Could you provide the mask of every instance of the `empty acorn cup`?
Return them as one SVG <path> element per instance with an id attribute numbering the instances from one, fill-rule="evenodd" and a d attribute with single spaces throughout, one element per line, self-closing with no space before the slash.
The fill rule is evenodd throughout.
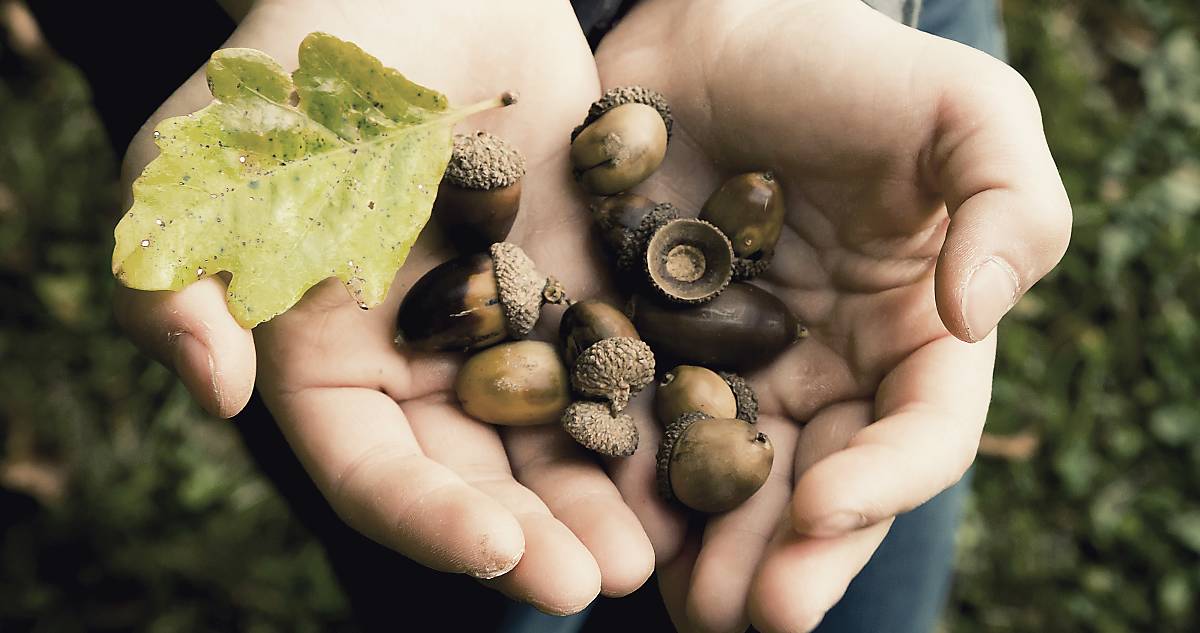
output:
<path id="1" fill-rule="evenodd" d="M 629 415 L 622 413 L 612 413 L 610 406 L 605 403 L 589 401 L 580 401 L 570 405 L 562 415 L 562 424 L 567 433 L 581 445 L 595 452 L 612 457 L 621 457 L 634 454 L 639 442 L 639 434 L 635 423 Z"/>
<path id="2" fill-rule="evenodd" d="M 397 343 L 419 350 L 464 351 L 488 346 L 510 338 L 522 338 L 530 332 L 540 315 L 541 306 L 546 303 L 559 303 L 566 299 L 563 288 L 557 280 L 539 273 L 531 259 L 516 245 L 504 241 L 491 245 L 489 252 L 458 257 L 433 268 L 415 283 L 401 303 L 397 318 Z"/>
<path id="3" fill-rule="evenodd" d="M 733 252 L 729 241 L 721 231 L 710 223 L 698 219 L 682 218 L 667 222 L 652 235 L 646 245 L 644 263 L 650 284 L 661 294 L 671 301 L 693 304 L 711 300 L 724 290 L 732 278 Z"/>

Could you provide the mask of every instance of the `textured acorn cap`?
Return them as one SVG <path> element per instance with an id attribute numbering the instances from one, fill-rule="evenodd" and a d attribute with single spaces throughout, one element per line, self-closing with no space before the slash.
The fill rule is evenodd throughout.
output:
<path id="1" fill-rule="evenodd" d="M 547 288 L 547 278 L 538 272 L 534 263 L 517 245 L 507 242 L 499 242 L 492 245 L 490 249 L 500 302 L 504 313 L 507 329 L 514 338 L 524 337 L 530 332 L 540 316 L 541 305 L 544 301 L 543 290 Z"/>
<path id="2" fill-rule="evenodd" d="M 663 119 L 669 141 L 673 126 L 673 119 L 669 105 L 664 96 L 653 90 L 640 86 L 625 86 L 610 89 L 591 105 L 584 121 L 572 131 L 571 138 L 572 142 L 590 124 L 615 107 L 630 103 L 640 103 L 655 109 Z"/>
<path id="3" fill-rule="evenodd" d="M 671 221 L 680 218 L 680 211 L 670 203 L 661 203 L 656 206 L 643 217 L 637 229 L 627 232 L 625 242 L 617 248 L 618 267 L 623 270 L 639 270 L 644 268 L 642 262 L 647 244 L 652 236 L 661 228 Z"/>
<path id="4" fill-rule="evenodd" d="M 524 176 L 526 168 L 525 160 L 521 153 L 503 139 L 483 131 L 479 131 L 468 135 L 458 134 L 454 135 L 453 152 L 443 178 L 448 182 L 464 189 L 487 190 L 502 188 L 514 184 Z"/>
<path id="5" fill-rule="evenodd" d="M 633 454 L 638 446 L 639 434 L 635 423 L 629 415 L 621 413 L 614 416 L 606 403 L 584 401 L 574 403 L 567 408 L 562 417 L 562 424 L 567 433 L 580 444 L 592 451 L 611 457 L 621 457 Z"/>
<path id="6" fill-rule="evenodd" d="M 657 473 L 657 485 L 660 495 L 665 501 L 676 501 L 669 478 L 669 467 L 675 446 L 682 435 L 695 422 L 713 417 L 703 412 L 689 412 L 681 415 L 668 425 L 661 440 L 656 457 Z"/>
<path id="7" fill-rule="evenodd" d="M 758 400 L 756 394 L 743 377 L 733 372 L 718 372 L 718 374 L 729 386 L 735 397 L 737 404 L 737 412 L 736 417 L 752 424 L 757 423 L 758 407 Z"/>
<path id="8" fill-rule="evenodd" d="M 732 278 L 733 251 L 728 238 L 716 227 L 710 223 L 692 218 L 680 218 L 668 222 L 655 231 L 645 246 L 644 267 L 651 285 L 662 295 L 675 302 L 693 304 L 705 302 L 715 297 L 728 285 Z"/>
<path id="9" fill-rule="evenodd" d="M 763 258 L 755 260 L 741 257 L 735 257 L 733 263 L 733 277 L 735 281 L 744 281 L 759 276 L 769 268 L 771 260 L 770 258 Z"/>
<path id="10" fill-rule="evenodd" d="M 577 357 L 572 376 L 572 383 L 577 392 L 587 396 L 609 399 L 613 413 L 623 410 L 631 397 L 653 381 L 655 365 L 654 355 L 649 345 L 640 340 L 626 337 L 612 337 L 600 341 L 590 346 Z"/>

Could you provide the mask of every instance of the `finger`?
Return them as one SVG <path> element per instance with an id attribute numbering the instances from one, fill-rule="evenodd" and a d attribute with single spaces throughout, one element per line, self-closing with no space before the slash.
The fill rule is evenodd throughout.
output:
<path id="1" fill-rule="evenodd" d="M 376 390 L 350 387 L 321 387 L 281 393 L 264 390 L 264 398 L 298 458 L 336 512 L 348 525 L 374 540 L 436 570 L 465 573 L 481 578 L 491 578 L 508 572 L 519 562 L 526 545 L 522 527 L 512 513 L 489 495 L 469 485 L 448 468 L 429 459 L 422 452 L 403 412 L 388 396 Z"/>
<path id="2" fill-rule="evenodd" d="M 626 411 L 634 420 L 639 432 L 639 444 L 634 454 L 627 457 L 608 460 L 609 475 L 628 506 L 640 522 L 653 547 L 654 560 L 659 564 L 674 560 L 680 553 L 687 530 L 687 518 L 682 509 L 663 500 L 658 491 L 657 474 L 657 453 L 663 430 L 651 413 L 652 394 L 643 394 L 631 401 Z"/>
<path id="3" fill-rule="evenodd" d="M 504 435 L 517 479 L 532 490 L 543 500 L 555 517 L 570 529 L 586 547 L 599 567 L 602 593 L 611 597 L 624 596 L 638 589 L 654 571 L 654 552 L 649 538 L 613 483 L 600 466 L 557 426 L 510 428 Z"/>
<path id="4" fill-rule="evenodd" d="M 751 581 L 763 555 L 785 512 L 792 492 L 793 456 L 800 430 L 788 420 L 763 416 L 757 424 L 770 438 L 775 452 L 770 477 L 758 492 L 735 510 L 710 518 L 704 531 L 704 538 L 691 575 L 686 605 L 686 611 L 691 630 L 711 632 L 743 632 L 749 624 L 746 606 Z"/>
<path id="5" fill-rule="evenodd" d="M 562 615 L 579 612 L 594 599 L 600 588 L 600 571 L 588 550 L 570 530 L 554 517 L 538 495 L 515 480 L 509 466 L 509 459 L 497 430 L 468 416 L 441 394 L 403 403 L 402 407 L 424 452 L 432 459 L 458 473 L 467 483 L 498 501 L 518 519 L 525 536 L 525 552 L 517 566 L 511 571 L 486 583 L 518 601 L 526 602 L 545 612 Z"/>
<path id="6" fill-rule="evenodd" d="M 854 435 L 847 448 L 818 461 L 797 480 L 791 511 L 792 519 L 798 531 L 815 536 L 832 536 L 865 526 L 914 508 L 956 482 L 974 460 L 989 404 L 996 339 L 993 335 L 980 344 L 971 345 L 950 337 L 939 338 L 916 351 L 885 376 L 876 396 L 875 413 L 879 420 Z"/>
<path id="7" fill-rule="evenodd" d="M 702 537 L 698 528 L 684 533 L 680 542 L 680 548 L 675 558 L 660 564 L 657 571 L 660 592 L 669 616 L 676 630 L 687 633 L 689 625 L 686 606 L 688 590 L 694 565 L 700 550 Z"/>
<path id="8" fill-rule="evenodd" d="M 825 613 L 841 599 L 853 578 L 863 569 L 890 529 L 892 518 L 833 538 L 815 538 L 796 534 L 786 523 L 767 553 L 752 583 L 748 608 L 751 623 L 762 633 L 792 633 L 812 630 L 819 624 Z"/>
<path id="9" fill-rule="evenodd" d="M 118 285 L 114 295 L 114 314 L 118 323 L 136 345 L 175 372 L 198 403 L 208 412 L 218 417 L 229 418 L 239 412 L 248 401 L 254 386 L 256 366 L 255 347 L 251 333 L 238 325 L 226 308 L 224 282 L 211 276 L 175 292 L 151 292 L 134 290 Z"/>
<path id="10" fill-rule="evenodd" d="M 841 597 L 853 577 L 860 571 L 882 539 L 890 522 L 879 523 L 866 529 L 829 539 L 817 539 L 797 534 L 786 515 L 753 579 L 748 608 L 752 622 L 762 631 L 805 631 L 813 629 L 824 615 Z M 795 471 L 800 476 L 824 458 L 845 448 L 854 436 L 869 424 L 872 418 L 872 406 L 865 401 L 849 401 L 824 408 L 815 415 L 801 432 L 795 459 Z"/>
<path id="11" fill-rule="evenodd" d="M 1025 291 L 1057 264 L 1068 246 L 1072 222 L 1070 204 L 1044 135 L 1038 103 L 1030 87 L 1016 71 L 988 56 L 945 40 L 934 40 L 926 49 L 929 59 L 916 65 L 932 75 L 927 81 L 938 88 L 937 120 L 928 162 L 929 176 L 943 194 L 951 219 L 936 270 L 936 294 L 938 310 L 947 328 L 956 336 L 971 343 L 983 339 Z"/>

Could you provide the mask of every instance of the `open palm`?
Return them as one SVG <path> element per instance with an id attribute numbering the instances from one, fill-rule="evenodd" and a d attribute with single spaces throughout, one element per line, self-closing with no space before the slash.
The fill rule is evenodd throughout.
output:
<path id="1" fill-rule="evenodd" d="M 750 377 L 761 399 L 760 424 L 777 448 L 773 472 L 765 487 L 742 507 L 698 526 L 653 496 L 653 445 L 613 467 L 613 477 L 641 519 L 654 545 L 664 598 L 676 624 L 683 630 L 739 631 L 751 623 L 763 631 L 807 630 L 815 626 L 878 547 L 896 514 L 911 509 L 957 481 L 974 459 L 990 396 L 996 323 L 1026 289 L 1060 260 L 1069 236 L 1070 206 L 1045 142 L 1036 101 L 1019 75 L 980 52 L 897 25 L 857 1 L 811 2 L 649 0 L 641 3 L 603 42 L 596 58 L 603 86 L 642 84 L 665 93 L 677 120 L 664 166 L 639 190 L 649 197 L 696 211 L 725 178 L 739 172 L 770 169 L 785 189 L 788 217 L 772 266 L 757 282 L 778 294 L 810 328 L 811 336 Z M 644 436 L 656 437 L 644 398 L 640 400 Z"/>
<path id="2" fill-rule="evenodd" d="M 174 294 L 118 290 L 116 313 L 133 338 L 174 368 L 205 408 L 226 418 L 238 412 L 256 386 L 299 458 L 338 514 L 362 533 L 434 569 L 472 574 L 513 597 L 554 613 L 578 612 L 600 592 L 618 596 L 639 587 L 653 570 L 652 550 L 645 533 L 604 471 L 557 427 L 500 430 L 470 418 L 457 405 L 451 387 L 461 356 L 414 354 L 393 345 L 395 315 L 403 295 L 425 271 L 454 255 L 430 224 L 400 272 L 384 305 L 360 311 L 340 282 L 329 280 L 310 291 L 295 308 L 248 333 L 237 326 L 224 306 L 224 281 L 211 277 Z M 509 5 L 490 1 L 346 3 L 294 0 L 259 1 L 226 45 L 259 48 L 294 69 L 298 44 L 309 31 L 326 31 L 355 43 L 414 80 L 445 92 L 455 104 L 466 104 L 513 90 L 523 94 L 518 106 L 472 118 L 463 129 L 485 128 L 521 148 L 528 161 L 522 209 L 510 239 L 524 246 L 532 258 L 581 296 L 596 292 L 598 249 L 589 247 L 587 207 L 570 181 L 567 157 L 569 131 L 600 91 L 593 60 L 568 4 L 550 0 Z M 127 180 L 155 155 L 148 136 L 161 118 L 196 110 L 209 101 L 202 74 L 196 74 L 159 109 L 131 146 L 126 163 Z"/>

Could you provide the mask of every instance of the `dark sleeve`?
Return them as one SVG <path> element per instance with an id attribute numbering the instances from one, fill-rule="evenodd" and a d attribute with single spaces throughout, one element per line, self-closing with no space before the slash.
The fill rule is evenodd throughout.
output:
<path id="1" fill-rule="evenodd" d="M 173 0 L 169 3 L 134 0 L 111 2 L 66 2 L 50 0 L 32 0 L 29 4 L 47 40 L 56 51 L 79 68 L 87 78 L 92 90 L 94 104 L 113 146 L 120 155 L 141 125 L 157 107 L 197 69 L 201 66 L 232 32 L 235 25 L 215 1 L 209 0 Z"/>

